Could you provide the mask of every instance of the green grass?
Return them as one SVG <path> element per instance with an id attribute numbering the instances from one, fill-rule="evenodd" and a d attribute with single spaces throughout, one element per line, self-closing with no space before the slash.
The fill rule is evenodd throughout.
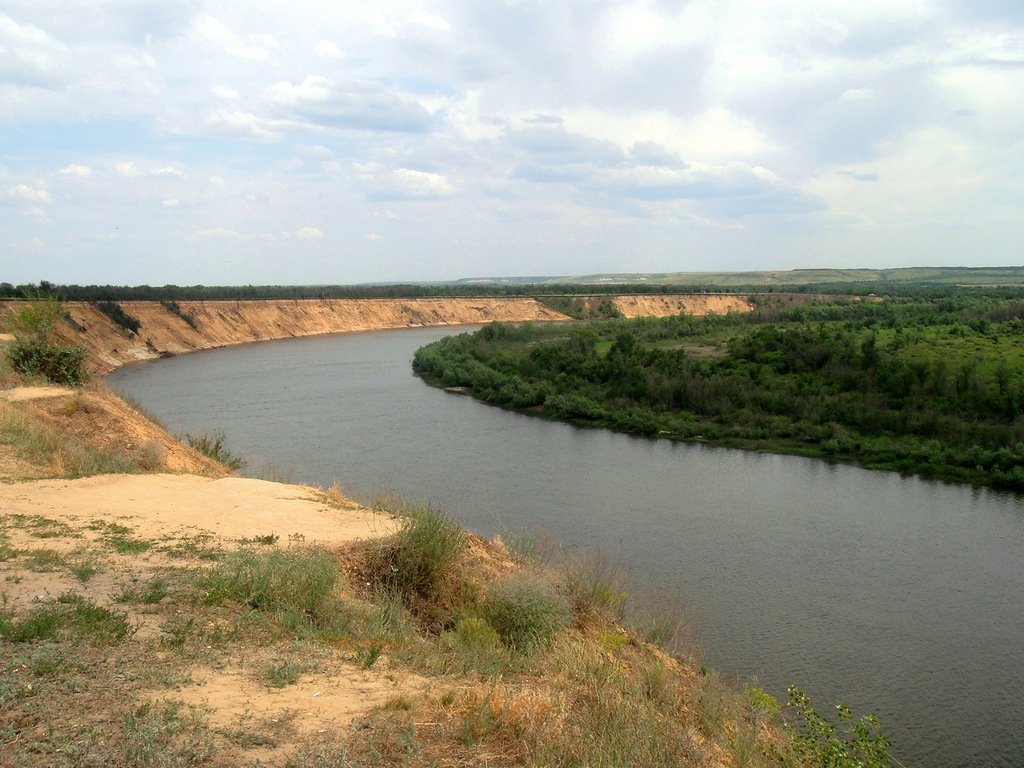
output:
<path id="1" fill-rule="evenodd" d="M 160 577 L 152 577 L 141 587 L 128 587 L 115 597 L 115 601 L 121 603 L 137 603 L 145 605 L 156 605 L 169 595 L 169 589 L 166 580 Z"/>
<path id="2" fill-rule="evenodd" d="M 88 557 L 73 564 L 69 570 L 80 582 L 86 582 L 102 570 L 96 558 L 92 557 Z"/>
<path id="3" fill-rule="evenodd" d="M 93 530 L 101 532 L 101 540 L 114 551 L 120 554 L 131 555 L 140 554 L 152 548 L 155 542 L 148 540 L 135 538 L 130 534 L 134 533 L 134 529 L 120 524 L 101 521 L 97 521 L 88 526 Z"/>
<path id="4" fill-rule="evenodd" d="M 241 550 L 225 556 L 202 580 L 207 605 L 215 605 L 230 600 L 247 605 L 257 610 L 282 613 L 296 611 L 311 618 L 323 615 L 333 591 L 338 574 L 335 564 L 327 553 L 321 550 L 300 551 L 290 550 L 263 552 Z"/>
<path id="5" fill-rule="evenodd" d="M 22 550 L 21 554 L 24 559 L 24 565 L 30 570 L 36 572 L 47 572 L 56 570 L 64 565 L 65 559 L 63 555 L 57 550 L 44 548 Z"/>
<path id="6" fill-rule="evenodd" d="M 125 615 L 100 606 L 88 599 L 67 591 L 59 596 L 56 601 L 32 609 L 25 617 L 18 619 L 8 612 L 0 617 L 0 635 L 14 642 L 29 642 L 55 639 L 62 635 L 73 641 L 84 641 L 96 645 L 113 645 L 126 638 L 134 632 Z"/>

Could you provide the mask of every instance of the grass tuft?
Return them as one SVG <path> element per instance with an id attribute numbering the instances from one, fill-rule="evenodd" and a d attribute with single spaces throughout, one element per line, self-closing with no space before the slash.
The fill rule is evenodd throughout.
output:
<path id="1" fill-rule="evenodd" d="M 395 538 L 389 563 L 384 575 L 386 585 L 410 601 L 435 594 L 466 545 L 466 534 L 441 511 L 427 507 L 413 510 L 408 520 Z"/>

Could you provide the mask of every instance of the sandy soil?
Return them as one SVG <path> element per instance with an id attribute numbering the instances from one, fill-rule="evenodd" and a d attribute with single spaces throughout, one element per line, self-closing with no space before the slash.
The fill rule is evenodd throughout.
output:
<path id="1" fill-rule="evenodd" d="M 192 475 L 157 474 L 149 475 L 106 475 L 70 480 L 36 480 L 0 486 L 0 530 L 7 545 L 20 552 L 37 551 L 72 562 L 88 562 L 92 552 L 102 551 L 100 572 L 82 583 L 65 568 L 25 568 L 7 560 L 0 562 L 5 608 L 19 614 L 69 591 L 120 611 L 128 611 L 135 631 L 130 643 L 154 642 L 163 636 L 165 617 L 113 602 L 114 596 L 131 587 L 144 584 L 169 566 L 182 567 L 181 555 L 168 552 L 190 546 L 215 551 L 235 549 L 243 542 L 277 536 L 276 547 L 319 545 L 332 550 L 350 542 L 382 536 L 396 530 L 394 519 L 311 488 L 236 477 L 209 478 Z M 282 688 L 267 687 L 260 672 L 277 658 L 257 647 L 238 657 L 188 666 L 172 698 L 208 713 L 210 725 L 216 732 L 257 735 L 261 743 L 245 747 L 247 764 L 280 765 L 296 743 L 307 743 L 326 733 L 340 733 L 356 719 L 398 695 L 413 695 L 422 689 L 424 682 L 406 672 L 391 672 L 385 656 L 370 671 L 361 669 L 340 649 L 321 659 L 295 683 Z M 134 540 L 152 542 L 152 548 L 140 554 L 115 554 L 103 545 L 113 525 Z M 163 691 L 152 694 L 155 703 L 168 694 Z M 161 663 L 168 652 L 156 651 Z"/>
<path id="2" fill-rule="evenodd" d="M 115 521 L 132 527 L 138 537 L 149 539 L 204 535 L 220 540 L 234 540 L 277 534 L 283 541 L 289 537 L 300 538 L 306 544 L 333 547 L 356 540 L 385 535 L 395 530 L 391 519 L 352 503 L 345 508 L 330 506 L 324 494 L 316 489 L 237 477 L 214 479 L 189 475 L 157 474 L 153 475 L 106 475 L 70 480 L 37 480 L 5 486 L 0 506 L 3 514 L 41 515 L 47 518 L 87 525 L 94 520 Z"/>

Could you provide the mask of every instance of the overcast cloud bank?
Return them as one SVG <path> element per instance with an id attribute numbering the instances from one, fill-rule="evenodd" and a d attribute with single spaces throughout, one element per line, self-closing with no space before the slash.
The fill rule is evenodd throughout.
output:
<path id="1" fill-rule="evenodd" d="M 271 2 L 8 0 L 0 8 L 0 280 L 99 283 L 335 283 L 438 279 L 490 275 L 928 265 L 1003 265 L 1024 263 L 1024 7 L 1018 2 L 754 2 L 750 0 L 675 2 L 304 2 L 291 7 Z"/>

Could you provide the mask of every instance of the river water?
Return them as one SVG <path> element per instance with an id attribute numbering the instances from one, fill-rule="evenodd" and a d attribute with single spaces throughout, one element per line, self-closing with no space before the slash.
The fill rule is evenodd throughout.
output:
<path id="1" fill-rule="evenodd" d="M 433 328 L 287 340 L 205 352 L 122 369 L 109 377 L 113 387 L 137 400 L 175 433 L 225 431 L 229 449 L 282 479 L 328 486 L 338 480 L 350 495 L 366 500 L 384 491 L 443 507 L 468 527 L 489 536 L 497 532 L 543 532 L 573 551 L 600 550 L 605 559 L 621 564 L 632 582 L 633 607 L 680 614 L 690 638 L 708 664 L 736 682 L 752 681 L 782 698 L 790 682 L 804 689 L 823 713 L 841 699 L 858 712 L 876 711 L 906 766 L 1024 766 L 1024 501 L 1012 496 L 798 458 L 633 438 L 509 413 L 426 386 L 410 372 L 413 350 L 454 330 Z"/>

